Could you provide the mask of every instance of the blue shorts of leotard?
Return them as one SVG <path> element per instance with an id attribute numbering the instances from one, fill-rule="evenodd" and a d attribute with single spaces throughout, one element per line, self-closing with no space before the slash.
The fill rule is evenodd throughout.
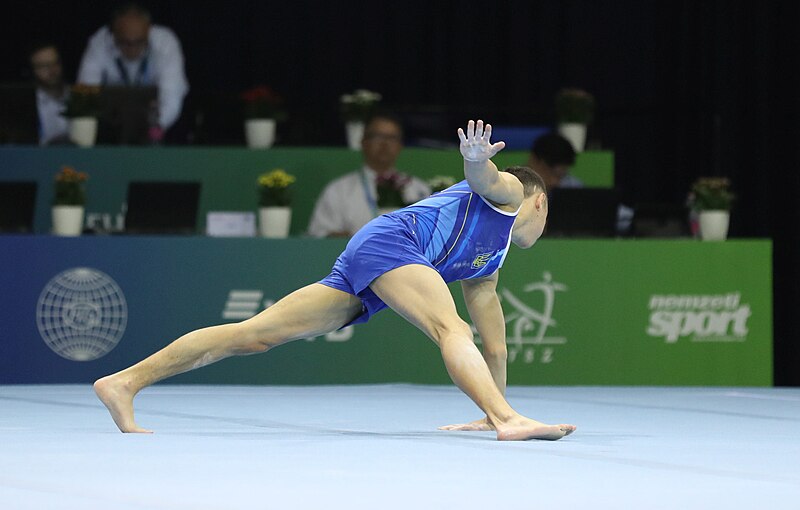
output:
<path id="1" fill-rule="evenodd" d="M 399 211 L 375 218 L 357 232 L 337 259 L 330 274 L 318 283 L 357 296 L 362 301 L 362 313 L 347 325 L 366 322 L 373 315 L 387 306 L 368 286 L 382 274 L 402 266 L 412 264 L 420 264 L 436 269 L 425 257 L 417 237 L 413 214 Z"/>

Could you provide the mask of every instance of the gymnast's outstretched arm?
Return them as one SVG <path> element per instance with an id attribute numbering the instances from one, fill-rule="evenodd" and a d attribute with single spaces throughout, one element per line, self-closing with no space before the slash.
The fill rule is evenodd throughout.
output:
<path id="1" fill-rule="evenodd" d="M 524 198 L 524 190 L 520 181 L 512 175 L 500 172 L 490 159 L 506 146 L 502 141 L 493 144 L 490 142 L 491 132 L 491 124 L 484 125 L 482 119 L 476 122 L 469 120 L 466 133 L 459 127 L 458 134 L 461 141 L 460 150 L 464 159 L 464 172 L 471 189 L 496 205 L 505 206 L 510 210 L 517 210 Z"/>

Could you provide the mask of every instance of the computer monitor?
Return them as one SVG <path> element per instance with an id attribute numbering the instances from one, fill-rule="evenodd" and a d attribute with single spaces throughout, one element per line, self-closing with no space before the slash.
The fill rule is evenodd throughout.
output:
<path id="1" fill-rule="evenodd" d="M 201 184 L 197 182 L 130 182 L 128 186 L 127 203 L 127 210 L 125 220 L 125 232 L 129 234 L 153 234 L 194 235 L 197 230 L 197 216 Z"/>
<path id="2" fill-rule="evenodd" d="M 37 186 L 37 182 L 0 181 L 0 233 L 32 233 L 35 207 L 35 202 Z"/>
<path id="3" fill-rule="evenodd" d="M 549 192 L 548 217 L 545 233 L 546 237 L 614 237 L 616 233 L 616 227 L 619 202 L 618 192 L 612 188 L 554 188 Z"/>
<path id="4" fill-rule="evenodd" d="M 640 203 L 635 206 L 631 229 L 631 235 L 635 237 L 660 238 L 691 237 L 691 230 L 688 219 L 688 210 L 684 205 L 672 203 Z"/>
<path id="5" fill-rule="evenodd" d="M 101 111 L 99 121 L 97 140 L 97 144 L 124 145 L 141 145 L 149 143 L 148 130 L 150 126 L 149 116 L 154 107 L 157 100 L 157 87 L 103 86 L 100 91 L 99 104 Z"/>
<path id="6" fill-rule="evenodd" d="M 38 144 L 38 111 L 36 99 L 36 87 L 31 84 L 14 84 L 6 83 L 0 85 L 0 144 Z"/>

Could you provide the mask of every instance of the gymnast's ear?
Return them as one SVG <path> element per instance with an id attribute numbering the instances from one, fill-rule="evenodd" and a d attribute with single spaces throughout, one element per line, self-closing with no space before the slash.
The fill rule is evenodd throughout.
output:
<path id="1" fill-rule="evenodd" d="M 547 207 L 547 195 L 543 192 L 538 192 L 534 198 L 534 203 L 536 210 L 540 210 Z"/>

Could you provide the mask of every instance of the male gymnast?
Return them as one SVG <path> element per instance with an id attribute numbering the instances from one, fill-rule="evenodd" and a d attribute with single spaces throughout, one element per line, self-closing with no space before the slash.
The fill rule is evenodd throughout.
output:
<path id="1" fill-rule="evenodd" d="M 491 126 L 480 120 L 458 130 L 466 180 L 414 204 L 373 220 L 354 235 L 326 278 L 293 292 L 254 317 L 239 323 L 220 325 L 190 332 L 137 364 L 94 382 L 95 390 L 121 432 L 151 432 L 135 424 L 133 402 L 136 393 L 158 381 L 236 355 L 257 354 L 289 341 L 321 335 L 353 323 L 366 322 L 371 315 L 388 306 L 417 327 L 438 345 L 451 380 L 485 412 L 485 418 L 470 423 L 440 427 L 446 430 L 496 430 L 497 440 L 560 439 L 577 429 L 573 424 L 548 425 L 525 417 L 513 410 L 504 397 L 506 382 L 505 320 L 496 290 L 498 274 L 511 242 L 522 248 L 532 247 L 544 230 L 548 208 L 543 180 L 529 168 L 513 167 L 500 172 L 489 159 L 505 147 L 504 142 L 490 143 Z M 446 283 L 460 280 L 469 313 L 484 344 L 483 356 L 476 346 L 469 325 L 460 318 Z"/>

